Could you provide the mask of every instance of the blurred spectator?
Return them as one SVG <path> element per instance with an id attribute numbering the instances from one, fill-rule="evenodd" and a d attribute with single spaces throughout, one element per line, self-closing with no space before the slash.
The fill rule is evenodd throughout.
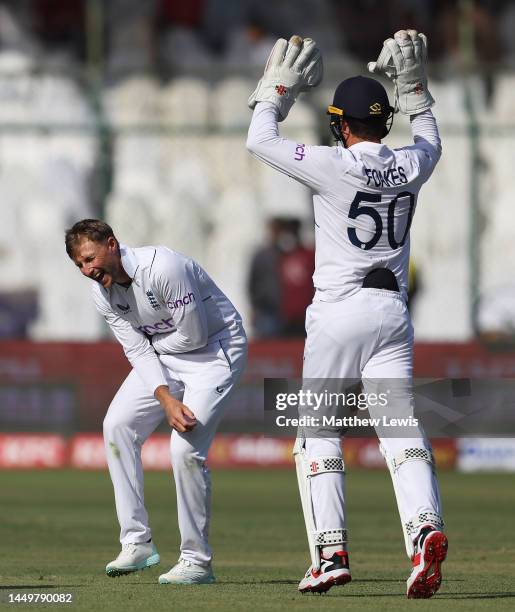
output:
<path id="1" fill-rule="evenodd" d="M 413 314 L 413 310 L 416 296 L 418 295 L 420 288 L 419 272 L 417 267 L 411 257 L 409 262 L 408 277 L 407 305 L 411 314 Z"/>
<path id="2" fill-rule="evenodd" d="M 342 50 L 351 54 L 356 59 L 362 61 L 370 61 L 376 58 L 380 50 L 382 41 L 390 36 L 399 28 L 397 19 L 398 9 L 396 2 L 385 2 L 381 0 L 363 0 L 356 2 L 341 2 L 337 0 L 332 0 L 334 19 L 340 30 L 341 36 Z"/>
<path id="3" fill-rule="evenodd" d="M 474 65 L 479 64 L 480 67 L 490 66 L 499 61 L 502 55 L 502 45 L 498 31 L 498 12 L 502 3 L 495 0 L 486 1 L 473 0 L 465 4 L 457 0 L 439 0 L 439 17 L 437 30 L 443 34 L 443 46 L 446 52 L 446 58 L 452 67 L 456 66 L 460 67 L 470 62 Z M 470 46 L 466 47 L 468 42 L 467 35 L 468 30 L 470 34 Z"/>
<path id="4" fill-rule="evenodd" d="M 157 0 L 147 0 L 143 2 L 136 0 L 110 0 L 105 6 L 105 14 L 108 52 L 107 65 L 107 72 L 110 78 L 122 77 L 135 72 L 152 72 L 155 68 L 155 37 L 154 20 L 157 8 Z"/>
<path id="5" fill-rule="evenodd" d="M 476 332 L 479 338 L 487 343 L 498 344 L 515 344 L 515 285 L 505 285 L 507 286 L 493 288 L 483 293 L 479 300 L 477 307 L 477 313 Z"/>
<path id="6" fill-rule="evenodd" d="M 498 27 L 500 39 L 500 43 L 503 51 L 505 64 L 512 70 L 515 68 L 515 37 L 512 35 L 515 30 L 515 2 L 508 0 L 502 3 L 498 19 Z"/>
<path id="7" fill-rule="evenodd" d="M 202 28 L 207 0 L 193 0 L 186 2 L 179 0 L 160 0 L 156 17 L 157 31 L 159 38 L 159 60 L 164 76 L 168 77 L 178 72 L 194 73 L 198 71 L 206 71 L 213 63 L 213 53 L 204 39 Z"/>
<path id="8" fill-rule="evenodd" d="M 33 32 L 30 31 L 30 23 L 31 19 L 26 2 L 10 3 L 3 2 L 0 6 L 0 47 L 4 53 L 6 50 L 27 53 L 35 53 L 37 47 Z"/>
<path id="9" fill-rule="evenodd" d="M 314 271 L 314 251 L 302 244 L 300 234 L 301 222 L 295 218 L 275 217 L 269 222 L 269 244 L 257 251 L 252 260 L 249 281 L 249 292 L 251 305 L 253 309 L 253 324 L 256 337 L 261 338 L 288 336 L 304 336 L 306 307 L 311 303 L 314 292 L 312 281 L 312 275 Z"/>
<path id="10" fill-rule="evenodd" d="M 37 291 L 29 289 L 25 290 L 13 291 L 0 291 L 0 339 L 20 339 L 27 338 L 29 325 L 35 320 L 38 314 L 38 300 Z"/>
<path id="11" fill-rule="evenodd" d="M 43 44 L 49 49 L 61 49 L 65 48 L 81 60 L 85 59 L 85 15 L 86 9 L 85 4 L 88 0 L 33 0 L 32 4 L 33 16 L 33 30 Z"/>
<path id="12" fill-rule="evenodd" d="M 183 0 L 160 0 L 157 12 L 157 19 L 158 25 L 179 25 L 197 29 L 200 27 L 205 9 L 206 0 L 188 0 L 188 3 Z"/>
<path id="13" fill-rule="evenodd" d="M 282 334 L 286 336 L 305 336 L 305 310 L 311 303 L 314 293 L 312 278 L 314 272 L 315 258 L 314 250 L 303 245 L 300 236 L 301 225 L 299 220 L 293 219 L 286 222 L 279 243 L 281 254 L 279 261 L 281 296 L 281 317 L 283 324 Z"/>
<path id="14" fill-rule="evenodd" d="M 226 64 L 231 67 L 261 67 L 264 65 L 273 46 L 276 41 L 276 37 L 267 33 L 266 28 L 261 18 L 257 15 L 251 15 L 247 21 L 239 27 L 234 29 L 228 36 L 227 47 L 224 55 Z"/>
<path id="15" fill-rule="evenodd" d="M 203 19 L 203 32 L 207 43 L 213 51 L 220 54 L 224 52 L 227 38 L 235 29 L 237 29 L 246 21 L 248 13 L 248 8 L 250 0 L 206 0 L 206 6 Z"/>

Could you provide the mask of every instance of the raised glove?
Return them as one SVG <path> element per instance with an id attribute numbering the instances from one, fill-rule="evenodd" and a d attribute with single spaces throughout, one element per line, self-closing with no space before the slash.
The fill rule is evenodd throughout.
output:
<path id="1" fill-rule="evenodd" d="M 376 62 L 369 62 L 368 67 L 370 72 L 385 76 L 394 82 L 395 88 L 395 107 L 402 113 L 408 115 L 417 114 L 433 106 L 434 100 L 428 90 L 426 69 L 427 57 L 427 39 L 425 35 L 414 30 L 401 30 L 395 33 L 394 38 L 390 38 L 384 41 L 382 50 Z"/>
<path id="2" fill-rule="evenodd" d="M 321 53 L 316 47 L 316 43 L 310 38 L 303 39 L 297 35 L 293 35 L 288 42 L 281 38 L 275 44 L 268 58 L 263 75 L 258 84 L 256 89 L 249 98 L 248 105 L 252 110 L 259 101 L 270 101 L 279 108 L 279 121 L 285 120 L 299 93 L 317 86 L 321 81 L 323 74 L 323 66 Z"/>

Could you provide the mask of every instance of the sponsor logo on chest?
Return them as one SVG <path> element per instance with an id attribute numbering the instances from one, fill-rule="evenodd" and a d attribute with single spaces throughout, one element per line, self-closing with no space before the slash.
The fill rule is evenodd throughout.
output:
<path id="1" fill-rule="evenodd" d="M 175 326 L 173 322 L 173 317 L 163 318 L 159 321 L 137 327 L 139 330 L 148 336 L 174 330 Z M 195 302 L 195 298 L 194 293 L 190 292 L 184 296 L 173 301 L 171 300 L 166 303 L 169 310 L 176 310 L 189 304 Z M 158 305 L 156 300 L 156 304 Z M 147 293 L 148 298 L 148 292 Z"/>
<path id="2" fill-rule="evenodd" d="M 170 318 L 164 319 L 164 318 L 157 322 L 147 325 L 142 325 L 137 328 L 143 333 L 150 336 L 159 333 L 161 333 L 173 330 L 175 327 L 173 323 L 173 319 L 171 316 Z"/>
<path id="3" fill-rule="evenodd" d="M 181 298 L 179 298 L 174 301 L 168 301 L 167 306 L 170 310 L 174 310 L 194 302 L 195 298 L 194 293 L 190 292 Z"/>

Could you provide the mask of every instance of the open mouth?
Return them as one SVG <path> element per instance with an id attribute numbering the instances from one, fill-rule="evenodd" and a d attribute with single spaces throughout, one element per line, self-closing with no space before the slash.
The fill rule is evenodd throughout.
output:
<path id="1" fill-rule="evenodd" d="M 101 284 L 104 278 L 105 274 L 103 271 L 99 271 L 101 272 L 97 272 L 93 277 L 93 279 Z"/>

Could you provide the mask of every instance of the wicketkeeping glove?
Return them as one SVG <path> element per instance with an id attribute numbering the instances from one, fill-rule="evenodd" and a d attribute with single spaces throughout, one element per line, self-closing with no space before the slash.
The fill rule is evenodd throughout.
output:
<path id="1" fill-rule="evenodd" d="M 395 88 L 395 107 L 402 113 L 408 115 L 416 114 L 430 108 L 435 102 L 427 88 L 427 76 L 426 72 L 427 54 L 427 39 L 425 35 L 414 30 L 401 30 L 395 33 L 394 38 L 390 38 L 384 41 L 382 50 L 376 62 L 367 63 L 370 72 L 385 76 L 394 82 Z"/>
<path id="2" fill-rule="evenodd" d="M 275 44 L 268 58 L 263 75 L 258 84 L 256 89 L 249 98 L 248 105 L 252 110 L 259 101 L 270 101 L 279 108 L 279 121 L 285 120 L 299 93 L 307 90 L 318 85 L 322 79 L 323 73 L 322 55 L 311 38 L 302 39 L 299 35 L 293 35 L 288 42 L 281 38 Z"/>

